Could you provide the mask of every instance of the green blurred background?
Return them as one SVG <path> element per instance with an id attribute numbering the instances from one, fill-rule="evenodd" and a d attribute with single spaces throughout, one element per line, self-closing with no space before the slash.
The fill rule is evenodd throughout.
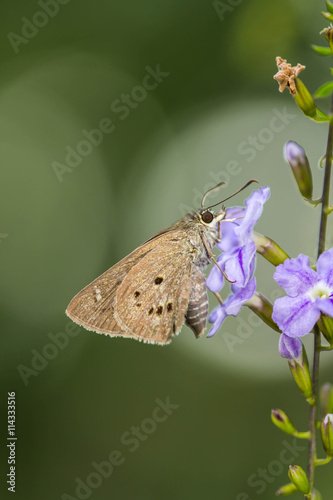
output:
<path id="1" fill-rule="evenodd" d="M 220 180 L 226 180 L 226 197 L 252 177 L 271 187 L 271 198 L 256 229 L 278 241 L 292 257 L 304 252 L 314 259 L 319 213 L 301 201 L 282 156 L 282 146 L 289 138 L 305 145 L 314 169 L 317 196 L 322 175 L 316 164 L 325 149 L 326 129 L 303 118 L 289 95 L 280 93 L 274 79 L 276 55 L 308 66 L 301 79 L 313 90 L 329 77 L 329 62 L 314 55 L 308 44 L 322 42 L 318 32 L 326 25 L 320 14 L 325 2 L 295 0 L 214 2 L 203 0 L 173 1 L 44 1 L 3 0 L 0 9 L 1 43 L 0 131 L 1 193 L 1 271 L 2 435 L 6 437 L 6 392 L 16 391 L 17 421 L 17 499 L 33 500 L 80 498 L 134 500 L 219 498 L 241 500 L 274 498 L 275 489 L 287 482 L 287 465 L 281 462 L 284 451 L 294 443 L 270 423 L 270 408 L 284 408 L 301 429 L 307 426 L 308 409 L 292 380 L 286 362 L 277 355 L 278 336 L 260 323 L 245 309 L 237 319 L 228 319 L 215 338 L 196 340 L 186 326 L 169 347 L 161 348 L 83 331 L 71 337 L 63 333 L 72 325 L 63 312 L 75 293 L 149 237 L 178 219 L 189 208 L 197 208 L 202 191 Z M 279 292 L 272 279 L 273 267 L 259 260 L 257 267 L 258 288 L 273 300 Z M 123 463 L 100 481 L 93 464 L 107 461 L 112 450 L 120 451 Z M 179 407 L 163 422 L 153 425 L 151 419 L 158 400 L 167 400 Z M 124 433 L 141 424 L 147 431 L 136 450 L 124 442 Z M 324 499 L 332 498 L 331 471 L 324 468 L 316 474 Z M 148 73 L 156 69 L 163 73 L 153 90 L 138 90 Z M 102 123 L 109 125 L 108 133 L 94 134 L 96 145 L 81 146 L 87 134 Z M 288 451 L 291 462 L 306 466 L 306 451 Z M 9 496 L 4 479 L 7 469 L 7 448 L 2 444 L 2 490 Z M 333 375 L 324 354 L 321 379 L 322 383 Z M 84 153 L 72 162 L 66 165 L 66 153 L 78 149 Z M 279 131 L 271 129 L 272 117 L 281 115 Z M 77 477 L 89 486 L 76 493 Z M 233 203 L 241 204 L 250 191 L 237 197 Z M 133 96 L 125 108 L 119 108 L 128 94 Z M 62 348 L 55 346 L 54 338 L 63 338 Z M 42 352 L 50 359 L 35 361 Z M 333 245 L 331 226 L 327 246 Z M 264 468 L 267 479 L 258 478 Z M 255 137 L 257 147 L 248 146 Z"/>

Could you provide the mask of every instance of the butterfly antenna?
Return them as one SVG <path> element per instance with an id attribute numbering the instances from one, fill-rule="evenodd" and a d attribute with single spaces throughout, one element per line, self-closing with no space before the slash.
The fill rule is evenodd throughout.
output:
<path id="1" fill-rule="evenodd" d="M 221 186 L 225 184 L 225 182 L 223 181 L 219 183 L 205 192 L 202 198 L 201 204 L 201 208 L 204 208 L 204 203 L 207 196 L 207 195 L 220 189 Z"/>
<path id="2" fill-rule="evenodd" d="M 245 189 L 251 184 L 255 182 L 256 183 L 258 183 L 258 181 L 254 179 L 253 179 L 249 181 L 241 188 L 228 197 L 221 201 L 206 208 L 208 209 L 212 208 L 226 201 L 231 198 Z M 208 190 L 206 194 L 209 192 Z M 214 189 L 213 187 L 212 189 Z"/>

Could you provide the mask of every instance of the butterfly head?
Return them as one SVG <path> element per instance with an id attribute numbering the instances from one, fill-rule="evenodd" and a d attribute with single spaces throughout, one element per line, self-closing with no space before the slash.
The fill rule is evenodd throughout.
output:
<path id="1" fill-rule="evenodd" d="M 224 206 L 222 206 L 222 208 L 219 212 L 215 213 L 214 213 L 208 208 L 201 208 L 198 213 L 199 217 L 200 223 L 207 227 L 212 228 L 216 228 L 216 224 L 224 219 L 226 215 L 226 210 Z"/>

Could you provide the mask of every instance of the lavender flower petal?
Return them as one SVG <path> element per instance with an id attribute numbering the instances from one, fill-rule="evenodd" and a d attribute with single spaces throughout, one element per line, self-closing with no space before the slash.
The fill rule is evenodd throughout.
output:
<path id="1" fill-rule="evenodd" d="M 246 287 L 240 289 L 235 293 L 230 295 L 225 302 L 214 309 L 209 318 L 209 322 L 214 323 L 213 326 L 207 336 L 208 337 L 212 337 L 218 331 L 226 317 L 230 315 L 236 316 L 240 311 L 244 303 L 248 300 L 254 295 L 256 287 L 256 282 L 255 278 L 251 278 L 253 279 L 248 283 Z"/>
<path id="2" fill-rule="evenodd" d="M 224 320 L 227 316 L 227 314 L 224 307 L 222 306 L 217 306 L 219 307 L 215 308 L 209 318 L 209 321 L 214 323 L 212 327 L 207 336 L 207 338 L 214 336 L 221 326 Z"/>
<path id="3" fill-rule="evenodd" d="M 315 285 L 318 281 L 317 273 L 309 267 L 309 257 L 301 254 L 295 259 L 288 259 L 282 264 L 278 266 L 274 275 L 275 281 L 287 292 L 290 297 L 294 297 L 307 292 L 311 287 Z"/>
<path id="4" fill-rule="evenodd" d="M 220 270 L 215 264 L 214 266 L 211 270 L 209 275 L 206 281 L 206 285 L 209 289 L 210 291 L 215 292 L 219 292 L 222 288 L 224 284 L 224 279 L 223 275 Z M 220 261 L 219 264 L 220 266 Z"/>
<path id="5" fill-rule="evenodd" d="M 255 244 L 251 240 L 251 242 L 245 245 L 240 248 L 229 257 L 225 260 L 225 264 L 224 269 L 229 279 L 236 282 L 237 287 L 244 287 L 249 281 L 252 275 L 253 269 L 253 262 L 255 258 L 256 250 Z"/>
<path id="6" fill-rule="evenodd" d="M 256 279 L 253 277 L 249 283 L 243 288 L 241 288 L 234 294 L 229 297 L 225 304 L 225 308 L 228 315 L 236 316 L 240 311 L 243 304 L 252 298 L 255 292 L 256 288 Z"/>
<path id="7" fill-rule="evenodd" d="M 284 333 L 291 337 L 298 337 L 303 336 L 309 333 L 320 316 L 320 312 L 313 301 L 308 297 L 301 296 L 299 297 L 291 297 L 287 296 L 285 297 L 279 298 L 274 302 L 272 318 L 283 332 Z"/>
<path id="8" fill-rule="evenodd" d="M 328 286 L 333 288 L 333 248 L 322 253 L 318 259 L 317 264 L 317 271 L 318 275 L 321 280 L 325 281 Z"/>
<path id="9" fill-rule="evenodd" d="M 320 297 L 316 297 L 315 302 L 316 305 L 320 311 L 328 316 L 333 317 L 333 298 L 327 298 L 325 299 Z"/>
<path id="10" fill-rule="evenodd" d="M 269 187 L 265 187 L 255 190 L 245 202 L 246 207 L 245 216 L 240 225 L 235 230 L 235 234 L 239 236 L 240 240 L 244 243 L 248 242 L 251 238 L 251 233 L 255 225 L 258 221 L 262 213 L 264 204 L 268 199 L 270 195 L 270 191 Z"/>
<path id="11" fill-rule="evenodd" d="M 237 247 L 241 245 L 239 238 L 235 233 L 235 229 L 239 226 L 243 219 L 239 219 L 233 222 L 228 221 L 227 219 L 231 219 L 235 217 L 240 217 L 244 215 L 245 211 L 243 207 L 233 207 L 227 210 L 226 217 L 227 218 L 221 221 L 221 241 L 215 245 L 223 252 L 231 252 Z"/>

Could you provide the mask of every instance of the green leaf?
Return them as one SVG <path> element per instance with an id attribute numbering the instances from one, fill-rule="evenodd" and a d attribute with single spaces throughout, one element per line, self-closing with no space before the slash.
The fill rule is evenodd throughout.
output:
<path id="1" fill-rule="evenodd" d="M 325 83 L 318 88 L 314 94 L 314 97 L 317 98 L 321 98 L 329 96 L 333 91 L 333 81 L 330 81 Z"/>
<path id="2" fill-rule="evenodd" d="M 328 56 L 331 55 L 331 51 L 330 47 L 326 47 L 315 45 L 311 45 L 312 49 L 317 53 L 320 55 L 324 56 Z"/>
<path id="3" fill-rule="evenodd" d="M 326 6 L 328 11 L 332 14 L 333 14 L 333 3 L 328 0 L 326 0 Z"/>

